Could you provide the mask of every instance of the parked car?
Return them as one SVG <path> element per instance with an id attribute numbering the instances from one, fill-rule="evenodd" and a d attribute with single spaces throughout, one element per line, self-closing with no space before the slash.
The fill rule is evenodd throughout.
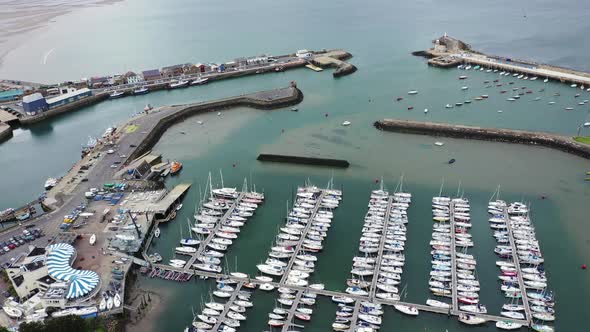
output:
<path id="1" fill-rule="evenodd" d="M 11 243 L 6 247 L 4 247 L 5 251 L 7 251 L 15 249 L 17 247 L 12 243 Z"/>

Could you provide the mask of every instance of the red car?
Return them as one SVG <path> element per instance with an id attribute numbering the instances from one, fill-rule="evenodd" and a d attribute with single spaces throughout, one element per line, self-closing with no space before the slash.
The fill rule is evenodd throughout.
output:
<path id="1" fill-rule="evenodd" d="M 11 243 L 11 244 L 8 245 L 8 247 L 12 250 L 16 248 L 16 246 L 15 245 Z"/>

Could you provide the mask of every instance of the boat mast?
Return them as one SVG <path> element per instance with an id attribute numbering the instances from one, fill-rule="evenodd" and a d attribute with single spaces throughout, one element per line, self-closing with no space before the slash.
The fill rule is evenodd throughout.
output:
<path id="1" fill-rule="evenodd" d="M 209 172 L 208 183 L 209 181 L 209 185 L 210 197 L 212 201 L 213 199 L 212 187 L 211 172 Z"/>
<path id="2" fill-rule="evenodd" d="M 442 179 L 440 188 L 438 197 L 441 197 L 444 185 L 444 176 Z"/>
<path id="3" fill-rule="evenodd" d="M 248 190 L 248 186 L 247 179 L 245 176 L 242 188 L 242 192 L 247 192 Z"/>

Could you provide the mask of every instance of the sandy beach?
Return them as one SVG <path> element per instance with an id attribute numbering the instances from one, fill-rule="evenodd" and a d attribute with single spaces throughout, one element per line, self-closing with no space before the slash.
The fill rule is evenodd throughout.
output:
<path id="1" fill-rule="evenodd" d="M 82 0 L 69 2 L 65 2 L 57 0 L 34 0 L 30 1 L 10 0 L 0 0 L 0 66 L 2 66 L 3 59 L 8 53 L 26 41 L 26 37 L 29 33 L 43 29 L 58 16 L 63 15 L 77 9 L 92 6 L 99 6 L 111 4 L 122 0 Z"/>

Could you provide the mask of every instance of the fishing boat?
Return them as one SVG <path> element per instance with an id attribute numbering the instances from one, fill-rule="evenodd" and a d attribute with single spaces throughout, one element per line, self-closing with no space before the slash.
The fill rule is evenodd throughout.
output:
<path id="1" fill-rule="evenodd" d="M 102 311 L 106 310 L 106 306 L 107 302 L 105 297 L 103 296 L 99 305 L 99 310 Z"/>
<path id="2" fill-rule="evenodd" d="M 96 243 L 96 239 L 97 239 L 95 234 L 92 234 L 89 240 L 89 244 L 92 245 L 94 245 Z"/>
<path id="3" fill-rule="evenodd" d="M 149 89 L 147 87 L 143 87 L 143 86 L 139 88 L 134 90 L 133 93 L 135 95 L 140 95 L 149 93 Z"/>
<path id="4" fill-rule="evenodd" d="M 472 315 L 464 314 L 460 314 L 458 320 L 462 323 L 469 325 L 477 325 L 484 324 L 486 321 L 486 319 L 479 317 L 477 317 Z"/>
<path id="5" fill-rule="evenodd" d="M 189 84 L 192 85 L 202 85 L 208 83 L 208 78 L 204 78 L 200 77 L 195 80 L 194 80 Z"/>
<path id="6" fill-rule="evenodd" d="M 200 242 L 198 239 L 188 238 L 184 238 L 180 240 L 180 244 L 183 246 L 195 246 L 200 244 Z"/>
<path id="7" fill-rule="evenodd" d="M 112 99 L 120 98 L 120 97 L 124 96 L 125 92 L 123 91 L 114 91 L 109 94 L 109 98 Z"/>
<path id="8" fill-rule="evenodd" d="M 176 247 L 175 250 L 176 253 L 181 254 L 189 255 L 193 254 L 197 252 L 197 249 L 192 247 L 183 246 L 181 247 Z"/>
<path id="9" fill-rule="evenodd" d="M 427 299 L 426 304 L 433 307 L 447 309 L 451 308 L 451 305 L 447 303 L 440 301 L 431 299 Z"/>
<path id="10" fill-rule="evenodd" d="M 173 161 L 171 164 L 170 169 L 170 174 L 173 175 L 177 174 L 182 168 L 182 163 L 177 161 Z"/>
<path id="11" fill-rule="evenodd" d="M 112 297 L 108 297 L 107 300 L 107 310 L 111 310 L 113 308 L 114 302 L 113 304 L 113 299 Z"/>
<path id="12" fill-rule="evenodd" d="M 45 190 L 49 190 L 56 186 L 58 181 L 56 178 L 53 178 L 51 177 L 47 179 L 44 185 Z"/>
<path id="13" fill-rule="evenodd" d="M 546 325 L 538 324 L 533 324 L 532 327 L 533 330 L 539 332 L 553 332 L 554 330 L 554 328 L 550 326 Z"/>
<path id="14" fill-rule="evenodd" d="M 188 86 L 189 82 L 188 80 L 179 80 L 177 81 L 172 81 L 171 84 L 170 82 L 168 87 L 171 89 L 182 88 L 183 88 Z"/>
<path id="15" fill-rule="evenodd" d="M 157 238 L 159 238 L 159 237 L 161 233 L 160 229 L 157 227 L 154 232 L 154 236 Z"/>
<path id="16" fill-rule="evenodd" d="M 407 315 L 414 316 L 418 316 L 419 312 L 419 311 L 415 306 L 398 304 L 394 304 L 394 308 L 399 311 Z"/>
<path id="17" fill-rule="evenodd" d="M 381 317 L 365 314 L 359 314 L 358 316 L 358 320 L 359 319 L 370 324 L 379 325 L 381 325 L 382 320 Z"/>
<path id="18" fill-rule="evenodd" d="M 266 283 L 259 285 L 259 289 L 266 291 L 271 291 L 275 289 L 275 288 L 272 284 Z"/>
<path id="19" fill-rule="evenodd" d="M 499 321 L 495 324 L 498 329 L 507 330 L 515 330 L 520 329 L 523 325 L 509 321 Z"/>
<path id="20" fill-rule="evenodd" d="M 408 95 L 414 95 L 418 94 L 418 91 L 416 90 L 410 90 L 408 93 Z"/>
<path id="21" fill-rule="evenodd" d="M 121 306 L 121 298 L 119 294 L 120 293 L 116 293 L 114 297 L 113 298 L 113 303 L 115 308 L 117 308 Z"/>

